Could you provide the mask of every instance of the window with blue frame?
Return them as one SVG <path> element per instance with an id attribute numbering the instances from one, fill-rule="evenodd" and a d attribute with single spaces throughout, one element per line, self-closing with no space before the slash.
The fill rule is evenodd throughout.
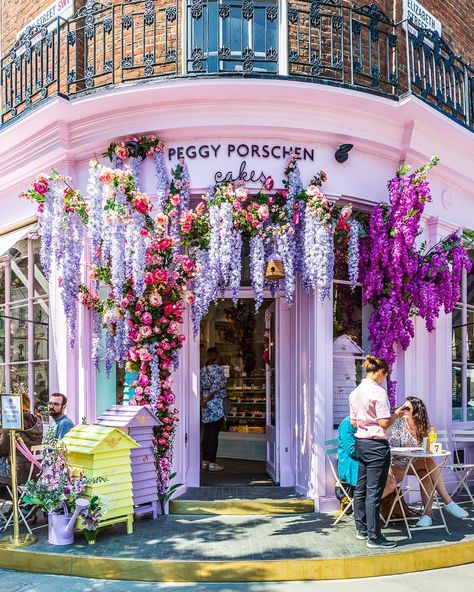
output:
<path id="1" fill-rule="evenodd" d="M 189 0 L 187 9 L 188 19 L 187 63 L 188 73 L 198 74 L 209 73 L 276 73 L 278 69 L 278 1 L 272 0 Z"/>

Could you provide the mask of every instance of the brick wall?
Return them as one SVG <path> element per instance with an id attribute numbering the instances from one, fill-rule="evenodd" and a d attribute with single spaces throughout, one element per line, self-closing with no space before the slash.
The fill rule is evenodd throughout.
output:
<path id="1" fill-rule="evenodd" d="M 422 5 L 441 21 L 443 28 L 443 38 L 452 47 L 456 54 L 461 54 L 468 62 L 474 60 L 474 13 L 472 0 L 445 0 L 441 2 L 437 0 L 423 0 Z M 17 32 L 51 4 L 51 0 L 3 0 L 1 7 L 1 54 L 4 55 L 15 42 Z M 371 0 L 376 4 L 390 17 L 401 21 L 402 11 L 402 0 Z M 83 4 L 84 0 L 76 0 L 75 5 L 76 9 Z M 342 0 L 344 5 L 352 5 L 351 1 Z M 362 0 L 354 4 L 363 5 L 367 3 Z M 112 0 L 115 4 L 117 0 Z"/>

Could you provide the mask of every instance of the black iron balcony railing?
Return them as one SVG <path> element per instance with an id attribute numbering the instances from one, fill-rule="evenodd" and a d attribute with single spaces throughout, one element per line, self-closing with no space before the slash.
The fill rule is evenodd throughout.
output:
<path id="1" fill-rule="evenodd" d="M 289 77 L 310 82 L 331 84 L 379 94 L 396 99 L 408 93 L 414 94 L 464 126 L 474 129 L 474 72 L 468 64 L 454 54 L 436 32 L 394 23 L 374 5 L 354 9 L 334 0 L 189 0 L 130 0 L 107 4 L 87 0 L 84 6 L 69 20 L 58 19 L 48 26 L 28 28 L 1 61 L 1 121 L 4 126 L 54 94 L 70 98 L 108 87 L 152 80 L 161 77 L 237 76 L 246 77 Z"/>

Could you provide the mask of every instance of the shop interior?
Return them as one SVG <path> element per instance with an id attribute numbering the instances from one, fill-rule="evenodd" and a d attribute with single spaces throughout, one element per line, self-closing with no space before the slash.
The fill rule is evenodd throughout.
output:
<path id="1" fill-rule="evenodd" d="M 270 368 L 267 364 L 271 347 L 268 320 L 266 324 L 266 312 L 273 299 L 266 299 L 258 311 L 255 311 L 255 300 L 251 298 L 241 298 L 235 306 L 231 299 L 223 298 L 212 304 L 201 324 L 200 339 L 200 363 L 202 368 L 205 364 L 207 348 L 216 347 L 219 355 L 218 362 L 222 367 L 227 378 L 227 395 L 229 402 L 224 428 L 220 433 L 217 461 L 226 470 L 218 472 L 201 471 L 201 485 L 235 484 L 244 485 L 272 485 L 273 482 L 266 472 L 266 454 L 267 394 L 271 389 L 267 388 Z"/>

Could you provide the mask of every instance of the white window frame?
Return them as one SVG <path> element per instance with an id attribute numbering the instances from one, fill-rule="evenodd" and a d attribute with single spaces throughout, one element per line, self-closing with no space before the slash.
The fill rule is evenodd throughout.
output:
<path id="1" fill-rule="evenodd" d="M 6 259 L 0 265 L 0 274 L 4 274 L 5 284 L 5 296 L 4 301 L 0 303 L 0 315 L 4 315 L 5 349 L 4 361 L 0 365 L 4 371 L 5 382 L 4 387 L 6 393 L 11 392 L 11 367 L 27 364 L 27 385 L 31 401 L 31 411 L 34 412 L 35 398 L 32 394 L 35 392 L 34 377 L 35 364 L 42 363 L 48 364 L 46 375 L 48 379 L 47 383 L 49 389 L 50 333 L 49 296 L 48 282 L 45 278 L 45 294 L 34 295 L 34 274 L 35 270 L 33 250 L 33 241 L 38 237 L 34 231 L 21 240 L 28 240 L 27 252 L 28 260 L 27 297 L 22 299 L 11 301 L 11 294 L 12 264 L 13 259 Z M 11 324 L 15 315 L 15 308 L 27 305 L 27 345 L 24 361 L 11 361 Z M 36 322 L 34 318 L 34 305 L 42 301 L 47 308 L 48 316 L 48 347 L 47 358 L 35 359 L 35 350 L 34 327 Z M 14 246 L 19 245 L 20 240 Z"/>

